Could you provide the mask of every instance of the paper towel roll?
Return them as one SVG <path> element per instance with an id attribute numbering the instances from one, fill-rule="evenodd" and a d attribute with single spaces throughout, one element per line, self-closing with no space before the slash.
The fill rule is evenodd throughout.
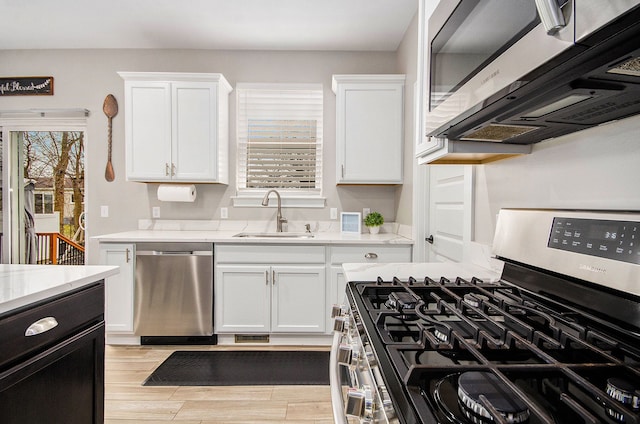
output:
<path id="1" fill-rule="evenodd" d="M 158 187 L 157 194 L 158 200 L 162 201 L 183 202 L 194 202 L 196 198 L 196 187 L 192 184 L 162 184 Z"/>

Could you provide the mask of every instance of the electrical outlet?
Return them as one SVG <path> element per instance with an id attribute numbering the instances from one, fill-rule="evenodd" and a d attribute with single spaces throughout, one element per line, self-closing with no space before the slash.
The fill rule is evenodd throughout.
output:
<path id="1" fill-rule="evenodd" d="M 364 219 L 371 211 L 370 208 L 363 208 L 363 215 L 362 215 Z"/>
<path id="2" fill-rule="evenodd" d="M 152 217 L 155 218 L 160 218 L 160 207 L 152 207 Z"/>
<path id="3" fill-rule="evenodd" d="M 109 207 L 107 206 L 101 206 L 100 212 L 100 216 L 105 218 L 109 216 Z"/>
<path id="4" fill-rule="evenodd" d="M 228 208 L 226 207 L 222 207 L 220 210 L 220 218 L 223 219 L 227 219 L 228 217 Z"/>
<path id="5" fill-rule="evenodd" d="M 330 219 L 337 219 L 337 208 L 330 208 Z"/>

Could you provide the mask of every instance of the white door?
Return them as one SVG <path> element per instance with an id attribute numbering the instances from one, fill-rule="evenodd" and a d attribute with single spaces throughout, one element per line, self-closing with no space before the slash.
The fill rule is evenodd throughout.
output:
<path id="1" fill-rule="evenodd" d="M 187 82 L 173 82 L 172 87 L 173 119 L 172 129 L 173 133 L 172 162 L 174 171 L 173 179 L 179 181 L 208 181 L 217 180 L 217 133 L 215 116 L 217 116 L 217 98 L 216 85 L 211 83 Z"/>
<path id="2" fill-rule="evenodd" d="M 85 119 L 48 118 L 43 117 L 38 119 L 21 118 L 0 120 L 0 201 L 2 205 L 0 209 L 0 240 L 2 263 L 10 263 L 83 265 L 84 261 L 84 227 L 82 220 L 85 203 L 84 168 Z"/>
<path id="3" fill-rule="evenodd" d="M 216 269 L 215 288 L 215 323 L 216 332 L 223 333 L 243 333 L 250 334 L 270 332 L 271 291 L 270 282 L 270 267 L 261 265 L 218 265 Z"/>
<path id="4" fill-rule="evenodd" d="M 428 262 L 444 262 L 449 261 L 460 262 L 468 259 L 470 244 L 472 235 L 473 213 L 473 165 L 430 165 L 429 202 L 429 227 L 425 241 L 428 245 Z"/>
<path id="5" fill-rule="evenodd" d="M 299 333 L 324 332 L 327 317 L 326 298 L 325 265 L 316 265 L 314 266 L 272 266 L 273 307 L 272 314 L 272 332 L 292 332 Z"/>
<path id="6" fill-rule="evenodd" d="M 175 165 L 171 160 L 171 144 L 172 140 L 171 127 L 171 92 L 169 83 L 151 82 L 139 82 L 125 82 L 125 120 L 127 179 L 134 181 L 166 181 L 171 179 L 171 175 L 175 170 Z"/>
<path id="7" fill-rule="evenodd" d="M 337 170 L 341 175 L 338 182 L 367 183 L 395 183 L 402 182 L 402 151 L 403 113 L 402 109 L 403 87 L 397 84 L 373 84 L 355 89 L 345 89 L 344 100 L 344 145 L 338 148 L 342 149 L 337 154 L 343 157 L 342 166 L 345 168 Z"/>
<path id="8" fill-rule="evenodd" d="M 105 286 L 105 324 L 107 332 L 122 332 L 133 333 L 134 289 L 134 248 L 133 244 L 102 244 L 100 250 L 100 263 L 110 265 L 120 266 L 120 272 L 116 275 L 107 278 Z"/>

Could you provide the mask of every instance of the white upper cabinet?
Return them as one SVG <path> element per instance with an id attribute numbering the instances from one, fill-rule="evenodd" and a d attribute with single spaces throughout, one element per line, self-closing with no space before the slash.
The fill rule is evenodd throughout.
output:
<path id="1" fill-rule="evenodd" d="M 404 89 L 405 75 L 333 75 L 332 88 L 336 96 L 336 183 L 341 184 L 401 184 L 403 180 Z"/>
<path id="2" fill-rule="evenodd" d="M 126 176 L 128 181 L 155 182 L 177 182 L 228 183 L 228 134 L 229 130 L 228 99 L 231 87 L 222 74 L 162 73 L 119 72 L 125 83 Z"/>

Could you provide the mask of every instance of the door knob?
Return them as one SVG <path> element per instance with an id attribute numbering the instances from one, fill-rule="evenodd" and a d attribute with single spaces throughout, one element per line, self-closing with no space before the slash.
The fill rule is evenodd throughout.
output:
<path id="1" fill-rule="evenodd" d="M 424 240 L 428 242 L 428 243 L 432 244 L 434 243 L 434 239 L 433 235 L 431 235 Z"/>

